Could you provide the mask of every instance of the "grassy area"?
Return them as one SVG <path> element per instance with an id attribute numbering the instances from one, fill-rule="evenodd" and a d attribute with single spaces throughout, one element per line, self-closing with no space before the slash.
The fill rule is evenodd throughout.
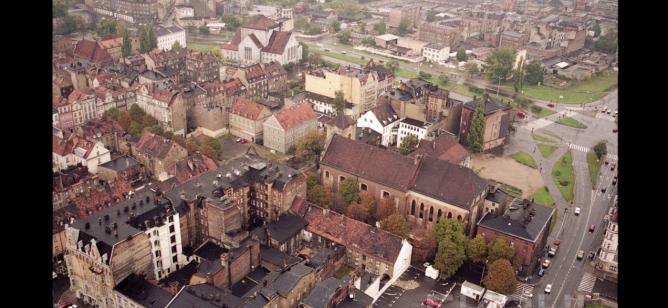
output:
<path id="1" fill-rule="evenodd" d="M 346 266 L 342 266 L 340 269 L 335 272 L 334 277 L 338 279 L 342 279 L 342 278 L 353 270 L 353 268 Z"/>
<path id="2" fill-rule="evenodd" d="M 572 154 L 570 150 L 559 159 L 554 165 L 552 171 L 552 176 L 556 185 L 560 191 L 562 195 L 566 201 L 572 201 L 574 197 L 574 189 L 575 179 L 574 174 Z"/>
<path id="3" fill-rule="evenodd" d="M 546 187 L 542 187 L 535 192 L 531 197 L 531 201 L 532 199 L 534 203 L 541 204 L 553 208 L 554 206 L 554 201 L 550 193 Z M 555 212 L 551 220 L 548 233 L 552 231 L 557 222 L 557 212 Z"/>
<path id="4" fill-rule="evenodd" d="M 588 127 L 587 126 L 573 118 L 569 117 L 564 118 L 560 119 L 556 122 L 556 123 L 567 126 L 581 129 L 585 129 Z"/>
<path id="5" fill-rule="evenodd" d="M 541 144 L 537 144 L 537 146 L 540 151 L 542 156 L 545 158 L 549 157 L 557 148 L 557 147 L 551 145 Z"/>
<path id="6" fill-rule="evenodd" d="M 537 117 L 540 118 L 542 118 L 553 114 L 557 112 L 553 110 L 548 108 L 541 108 L 539 113 L 534 113 L 532 110 L 531 113 L 533 114 Z M 531 108 L 529 109 L 531 110 Z"/>
<path id="7" fill-rule="evenodd" d="M 532 136 L 532 137 L 535 141 L 547 143 L 551 143 L 558 142 L 554 140 L 545 136 L 533 133 Z"/>
<path id="8" fill-rule="evenodd" d="M 399 68 L 398 68 L 395 74 L 397 77 L 408 78 L 408 79 L 417 78 L 418 76 L 419 75 L 415 72 Z"/>
<path id="9" fill-rule="evenodd" d="M 567 104 L 574 104 L 589 103 L 597 100 L 603 97 L 609 90 L 617 85 L 618 80 L 618 76 L 616 72 L 609 72 L 601 76 L 594 77 L 586 81 L 576 82 L 571 86 L 564 89 L 558 89 L 546 86 L 524 86 L 523 90 L 525 96 L 537 99 Z M 507 84 L 502 87 L 507 91 L 513 92 L 512 84 Z"/>
<path id="10" fill-rule="evenodd" d="M 187 46 L 188 49 L 191 49 L 197 51 L 204 52 L 208 52 L 212 50 L 214 48 L 219 47 L 215 45 L 194 44 L 190 43 L 188 43 Z"/>
<path id="11" fill-rule="evenodd" d="M 516 198 L 520 198 L 522 195 L 523 191 L 520 189 L 514 186 L 492 180 L 489 180 L 493 186 L 494 185 L 499 184 L 501 189 L 505 192 L 512 196 Z"/>
<path id="12" fill-rule="evenodd" d="M 318 51 L 322 56 L 326 56 L 332 58 L 353 63 L 364 66 L 365 65 L 370 61 L 366 59 L 364 60 L 353 56 L 345 55 L 340 53 L 324 51 Z"/>
<path id="13" fill-rule="evenodd" d="M 596 187 L 599 171 L 601 166 L 601 162 L 593 151 L 591 151 L 587 153 L 587 159 L 588 167 L 592 185 L 592 187 Z"/>
<path id="14" fill-rule="evenodd" d="M 535 161 L 531 155 L 525 152 L 521 151 L 511 155 L 511 158 L 522 164 L 535 169 L 537 168 L 537 165 Z"/>

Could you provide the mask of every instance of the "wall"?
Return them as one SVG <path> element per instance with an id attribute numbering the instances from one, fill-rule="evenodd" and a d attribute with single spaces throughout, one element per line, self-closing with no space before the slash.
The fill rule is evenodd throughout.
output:
<path id="1" fill-rule="evenodd" d="M 460 220 L 464 222 L 467 227 L 469 223 L 469 211 L 453 205 L 411 191 L 407 194 L 407 198 L 404 209 L 401 212 L 409 221 L 425 228 L 431 229 L 438 221 L 438 212 L 440 209 L 442 214 L 441 218 L 446 218 L 451 217 L 457 219 L 461 218 Z M 411 216 L 413 201 L 415 201 L 415 214 Z M 432 221 L 429 220 L 429 212 L 433 207 Z M 424 206 L 422 214 L 422 218 L 420 218 L 420 212 L 422 203 Z"/>
<path id="2" fill-rule="evenodd" d="M 485 239 L 487 243 L 497 237 L 501 237 L 512 243 L 515 248 L 516 254 L 521 256 L 525 266 L 528 266 L 531 262 L 532 257 L 535 251 L 543 249 L 543 247 L 536 247 L 533 242 L 528 241 L 521 239 L 493 230 L 486 228 L 482 226 L 478 226 L 477 234 L 482 234 Z"/>
<path id="3" fill-rule="evenodd" d="M 196 104 L 188 110 L 188 125 L 192 127 L 202 127 L 209 131 L 216 132 L 227 127 L 229 120 L 229 113 L 220 107 L 207 108 L 198 104 Z"/>

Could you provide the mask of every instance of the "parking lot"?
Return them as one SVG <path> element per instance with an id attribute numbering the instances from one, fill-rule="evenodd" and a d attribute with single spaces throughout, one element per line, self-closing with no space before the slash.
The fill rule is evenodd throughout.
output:
<path id="1" fill-rule="evenodd" d="M 423 271 L 417 268 L 411 266 L 398 280 L 383 293 L 374 304 L 374 307 L 418 307 L 422 306 L 422 301 L 433 291 L 445 295 L 452 287 L 453 282 L 447 283 L 435 280 L 425 276 Z M 408 286 L 404 289 L 398 285 Z M 417 286 L 413 283 L 408 282 L 417 282 Z"/>

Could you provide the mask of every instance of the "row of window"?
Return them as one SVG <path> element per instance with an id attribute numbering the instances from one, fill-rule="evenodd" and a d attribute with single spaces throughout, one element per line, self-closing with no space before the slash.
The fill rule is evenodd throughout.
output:
<path id="1" fill-rule="evenodd" d="M 416 203 L 414 199 L 411 204 L 411 208 L 410 215 L 415 217 L 416 213 Z M 428 217 L 428 221 L 432 222 L 433 220 L 434 212 L 434 208 L 432 205 L 429 210 Z M 422 219 L 424 218 L 424 203 L 421 203 L 420 206 L 419 214 L 419 218 Z M 436 220 L 438 221 L 442 218 L 443 214 L 442 210 L 438 208 L 437 216 Z M 448 212 L 447 217 L 448 218 L 452 218 L 452 212 Z M 463 219 L 461 215 L 458 215 L 457 218 L 460 222 Z"/>

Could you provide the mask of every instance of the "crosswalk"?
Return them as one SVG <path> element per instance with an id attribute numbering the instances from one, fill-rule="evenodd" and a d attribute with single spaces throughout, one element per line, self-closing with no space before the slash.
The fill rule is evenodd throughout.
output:
<path id="1" fill-rule="evenodd" d="M 584 292 L 591 293 L 596 282 L 596 277 L 591 274 L 587 272 L 585 272 L 580 283 L 578 287 L 578 291 Z"/>
<path id="2" fill-rule="evenodd" d="M 572 149 L 586 153 L 588 153 L 590 150 L 590 148 L 584 146 L 573 144 L 569 144 L 569 149 Z"/>
<path id="3" fill-rule="evenodd" d="M 595 118 L 602 119 L 610 121 L 615 121 L 615 117 L 612 116 L 604 113 L 597 113 Z"/>
<path id="4" fill-rule="evenodd" d="M 510 297 L 515 299 L 516 300 L 525 302 L 526 301 L 531 297 L 533 296 L 534 288 L 533 286 L 524 283 L 518 282 L 516 289 L 513 294 L 510 295 Z"/>
<path id="5" fill-rule="evenodd" d="M 607 154 L 607 158 L 610 160 L 615 160 L 615 161 L 619 160 L 617 155 L 615 154 L 609 154 L 611 153 Z"/>

